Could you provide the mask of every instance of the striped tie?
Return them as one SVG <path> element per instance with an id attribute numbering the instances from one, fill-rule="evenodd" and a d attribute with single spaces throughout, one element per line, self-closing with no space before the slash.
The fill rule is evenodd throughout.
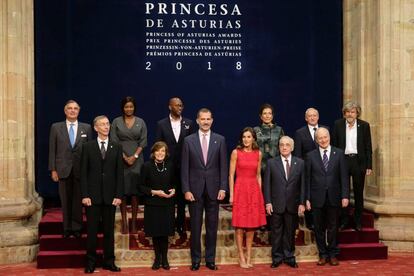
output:
<path id="1" fill-rule="evenodd" d="M 323 158 L 322 160 L 325 170 L 326 172 L 328 167 L 329 162 L 327 154 L 327 150 L 324 150 Z"/>

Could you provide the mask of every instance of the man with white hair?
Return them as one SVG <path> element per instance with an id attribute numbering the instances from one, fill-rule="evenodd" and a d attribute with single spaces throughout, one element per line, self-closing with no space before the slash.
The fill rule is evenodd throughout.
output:
<path id="1" fill-rule="evenodd" d="M 339 250 L 337 242 L 338 221 L 341 207 L 347 207 L 349 202 L 349 178 L 347 172 L 347 167 L 343 151 L 330 145 L 330 136 L 329 131 L 325 128 L 319 128 L 315 133 L 319 148 L 312 151 L 307 154 L 305 163 L 306 169 L 306 199 L 307 197 L 306 206 L 308 210 L 312 209 L 315 226 L 315 236 L 317 245 L 319 252 L 319 260 L 317 264 L 321 266 L 328 262 L 333 266 L 338 265 L 337 255 L 339 254 Z"/>
<path id="2" fill-rule="evenodd" d="M 283 262 L 293 268 L 298 268 L 295 258 L 295 232 L 298 220 L 298 214 L 302 214 L 305 210 L 305 168 L 303 160 L 291 155 L 294 148 L 294 140 L 288 136 L 282 136 L 279 142 L 279 149 L 280 155 L 268 160 L 265 173 L 263 187 L 267 214 L 272 216 L 270 220 L 272 232 L 271 238 L 272 246 L 272 262 L 271 267 L 276 268 Z"/>

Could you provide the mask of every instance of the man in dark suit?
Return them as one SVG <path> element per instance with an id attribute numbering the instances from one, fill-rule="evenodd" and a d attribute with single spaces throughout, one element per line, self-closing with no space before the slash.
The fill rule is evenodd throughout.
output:
<path id="1" fill-rule="evenodd" d="M 70 100 L 65 104 L 64 111 L 66 117 L 65 121 L 52 124 L 50 132 L 49 145 L 49 168 L 52 180 L 59 183 L 59 194 L 62 206 L 63 220 L 63 235 L 66 239 L 72 235 L 78 238 L 81 234 L 82 222 L 82 209 L 80 183 L 80 161 L 82 148 L 82 144 L 86 142 L 92 138 L 92 130 L 89 124 L 78 122 L 78 118 L 80 107 L 74 100 Z"/>
<path id="2" fill-rule="evenodd" d="M 343 111 L 344 118 L 337 120 L 334 126 L 332 144 L 340 149 L 344 150 L 347 163 L 349 176 L 352 177 L 352 182 L 354 197 L 355 213 L 354 211 L 355 226 L 356 230 L 361 231 L 362 227 L 361 219 L 362 215 L 364 202 L 363 193 L 364 189 L 365 175 L 369 176 L 372 172 L 372 148 L 370 127 L 369 123 L 359 119 L 361 113 L 361 109 L 359 105 L 353 102 L 349 102 L 344 105 L 342 112 Z M 348 223 L 348 209 L 343 209 L 340 228 L 345 228 Z"/>
<path id="3" fill-rule="evenodd" d="M 319 148 L 308 153 L 305 160 L 306 173 L 307 197 L 306 205 L 308 209 L 313 209 L 313 215 L 315 226 L 315 236 L 317 245 L 319 252 L 319 258 L 318 265 L 324 265 L 328 262 L 334 266 L 339 264 L 337 257 L 339 253 L 339 249 L 337 245 L 337 237 L 338 223 L 340 208 L 348 206 L 349 200 L 349 178 L 347 172 L 347 168 L 343 151 L 330 145 L 330 138 L 329 131 L 325 128 L 320 127 L 315 133 Z"/>
<path id="4" fill-rule="evenodd" d="M 86 206 L 87 222 L 87 264 L 85 268 L 85 273 L 93 273 L 95 269 L 96 259 L 96 255 L 97 237 L 99 221 L 102 220 L 103 231 L 104 235 L 104 254 L 103 269 L 109 270 L 115 272 L 119 272 L 120 268 L 115 265 L 114 244 L 114 226 L 116 206 L 120 206 L 123 193 L 123 170 L 122 147 L 118 144 L 111 142 L 108 138 L 110 127 L 109 119 L 105 116 L 99 116 L 94 119 L 94 128 L 98 135 L 97 140 L 93 140 L 84 144 L 82 153 L 81 166 L 81 175 L 82 203 Z"/>
<path id="5" fill-rule="evenodd" d="M 189 206 L 191 230 L 191 257 L 192 261 L 191 270 L 197 270 L 200 268 L 201 254 L 201 234 L 203 214 L 205 209 L 206 247 L 205 257 L 206 263 L 206 267 L 212 270 L 217 270 L 215 263 L 215 257 L 218 223 L 219 205 L 219 201 L 223 200 L 228 189 L 228 168 L 226 144 L 224 137 L 211 131 L 211 127 L 213 120 L 211 111 L 205 108 L 201 108 L 197 114 L 197 123 L 199 126 L 199 131 L 188 136 L 184 139 L 181 168 L 182 189 L 186 200 L 190 201 Z"/>
<path id="6" fill-rule="evenodd" d="M 264 195 L 266 206 L 266 212 L 272 217 L 270 218 L 272 234 L 271 233 L 272 247 L 272 261 L 271 268 L 277 268 L 283 261 L 292 268 L 298 268 L 294 253 L 295 249 L 295 232 L 298 221 L 298 214 L 303 214 L 305 210 L 305 168 L 303 160 L 292 155 L 291 153 L 294 148 L 294 140 L 288 136 L 283 136 L 279 141 L 279 148 L 280 156 L 268 160 L 264 180 Z"/>
<path id="7" fill-rule="evenodd" d="M 189 135 L 193 132 L 193 122 L 189 119 L 182 117 L 182 111 L 184 106 L 180 98 L 174 97 L 169 100 L 169 107 L 170 113 L 168 117 L 158 121 L 157 125 L 155 141 L 162 141 L 167 144 L 169 151 L 169 158 L 174 165 L 176 181 L 175 185 L 181 192 L 181 182 L 180 175 L 181 163 L 182 145 L 185 137 Z M 180 193 L 177 193 L 176 201 L 177 205 L 176 227 L 178 234 L 183 234 L 185 230 L 185 203 L 184 194 Z"/>
<path id="8" fill-rule="evenodd" d="M 318 144 L 316 142 L 314 134 L 319 127 L 326 127 L 318 125 L 319 117 L 319 112 L 314 108 L 308 108 L 305 113 L 305 120 L 307 123 L 307 125 L 299 129 L 295 133 L 295 137 L 294 139 L 295 145 L 293 153 L 296 156 L 302 159 L 305 159 L 307 153 L 313 150 L 318 148 Z M 305 215 L 306 225 L 312 231 L 314 227 L 313 224 L 313 219 L 311 211 L 305 211 Z"/>

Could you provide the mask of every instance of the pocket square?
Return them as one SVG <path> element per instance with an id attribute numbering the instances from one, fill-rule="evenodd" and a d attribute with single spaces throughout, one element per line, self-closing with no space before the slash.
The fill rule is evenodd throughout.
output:
<path id="1" fill-rule="evenodd" d="M 81 134 L 81 137 L 87 137 L 87 134 Z"/>

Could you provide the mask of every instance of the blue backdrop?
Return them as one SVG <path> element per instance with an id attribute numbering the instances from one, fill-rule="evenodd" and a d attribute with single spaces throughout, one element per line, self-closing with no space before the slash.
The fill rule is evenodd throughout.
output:
<path id="1" fill-rule="evenodd" d="M 105 114 L 112 119 L 120 115 L 120 100 L 127 95 L 134 96 L 137 101 L 137 115 L 146 121 L 149 133 L 149 145 L 153 143 L 156 121 L 168 115 L 168 98 L 175 96 L 181 97 L 185 103 L 184 115 L 194 119 L 198 108 L 207 107 L 213 111 L 214 119 L 213 130 L 225 136 L 230 150 L 236 143 L 240 130 L 246 126 L 254 126 L 259 124 L 258 109 L 265 101 L 275 106 L 275 121 L 284 128 L 288 135 L 293 136 L 296 129 L 304 125 L 304 112 L 310 105 L 320 110 L 321 124 L 330 125 L 341 115 L 342 95 L 342 0 L 271 0 L 195 1 L 201 3 L 221 3 L 238 4 L 241 14 L 242 57 L 213 57 L 149 58 L 145 56 L 145 20 L 144 1 L 138 0 L 35 0 L 36 156 L 36 190 L 46 198 L 57 197 L 57 185 L 51 182 L 47 166 L 49 128 L 52 122 L 64 120 L 63 105 L 69 99 L 74 99 L 81 104 L 80 121 L 91 122 L 96 115 Z M 235 62 L 242 62 L 241 70 L 235 70 Z M 147 61 L 151 61 L 151 71 L 145 70 Z M 207 70 L 206 65 L 209 60 L 213 66 L 212 70 Z M 182 62 L 181 70 L 176 69 L 176 61 Z M 162 15 L 161 18 L 171 18 L 171 15 Z M 161 1 L 167 3 L 179 1 Z"/>

